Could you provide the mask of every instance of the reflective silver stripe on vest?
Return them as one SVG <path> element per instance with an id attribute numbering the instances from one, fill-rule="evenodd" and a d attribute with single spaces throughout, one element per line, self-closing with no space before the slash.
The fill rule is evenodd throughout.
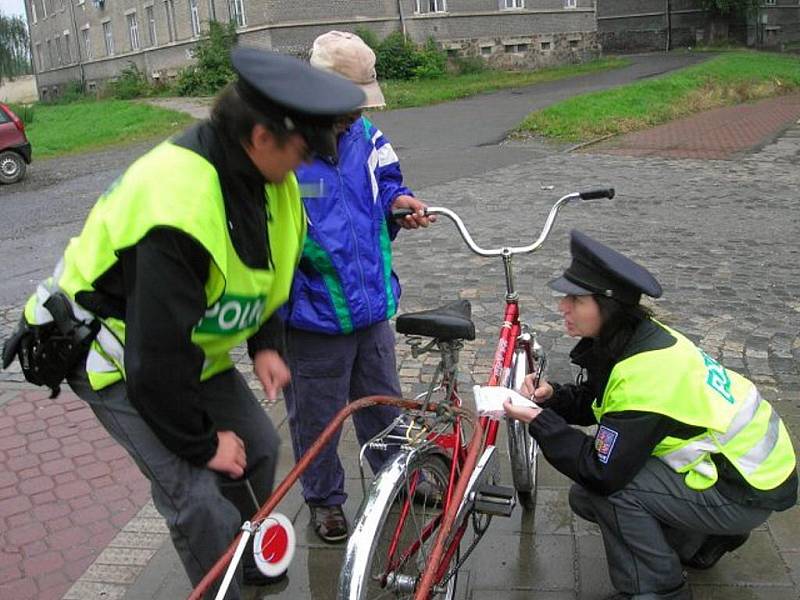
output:
<path id="1" fill-rule="evenodd" d="M 780 418 L 776 411 L 770 407 L 771 411 L 766 433 L 758 443 L 751 449 L 737 460 L 737 463 L 746 474 L 750 474 L 756 470 L 772 452 L 777 444 L 780 431 Z"/>
<path id="2" fill-rule="evenodd" d="M 100 329 L 96 338 L 97 342 L 113 363 L 110 368 L 105 369 L 101 368 L 95 369 L 89 369 L 88 357 L 87 360 L 87 370 L 91 370 L 95 372 L 105 372 L 114 371 L 120 369 L 124 370 L 124 348 L 117 337 L 103 324 Z M 96 351 L 91 353 L 97 355 L 98 360 L 97 364 L 99 368 L 104 363 L 109 364 L 108 360 L 100 355 Z"/>
<path id="3" fill-rule="evenodd" d="M 750 423 L 755 416 L 760 406 L 762 398 L 756 387 L 752 386 L 751 390 L 743 405 L 734 417 L 730 425 L 725 433 L 717 436 L 717 440 L 723 445 L 727 443 L 732 439 Z"/>
<path id="4" fill-rule="evenodd" d="M 87 356 L 86 365 L 86 371 L 96 373 L 105 373 L 118 371 L 118 367 L 113 363 L 107 359 L 95 349 L 91 349 Z"/>
<path id="5" fill-rule="evenodd" d="M 746 399 L 732 420 L 728 429 L 724 434 L 716 435 L 716 443 L 711 435 L 695 440 L 676 450 L 658 457 L 675 470 L 679 472 L 708 453 L 719 453 L 719 446 L 727 444 L 753 420 L 760 406 L 762 399 L 756 387 L 752 386 L 751 390 Z M 765 437 L 752 449 L 745 455 L 735 461 L 748 473 L 754 471 L 769 454 L 777 443 L 778 427 L 780 420 L 774 409 L 771 414 L 770 421 Z M 715 478 L 715 466 L 709 457 L 706 457 L 691 469 L 707 477 Z"/>
<path id="6" fill-rule="evenodd" d="M 52 322 L 53 318 L 49 311 L 43 306 L 44 302 L 49 298 L 52 292 L 47 283 L 47 281 L 44 281 L 36 287 L 36 302 L 34 306 L 34 325 L 41 325 Z"/>

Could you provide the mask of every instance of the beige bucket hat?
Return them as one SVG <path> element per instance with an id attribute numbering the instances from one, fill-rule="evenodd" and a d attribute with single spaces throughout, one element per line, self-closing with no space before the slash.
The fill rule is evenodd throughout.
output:
<path id="1" fill-rule="evenodd" d="M 375 68 L 376 56 L 372 49 L 358 36 L 349 32 L 331 31 L 316 38 L 313 44 L 310 62 L 313 66 L 337 73 L 359 86 L 365 93 L 366 99 L 360 108 L 381 108 L 385 106 L 385 100 L 378 82 Z"/>

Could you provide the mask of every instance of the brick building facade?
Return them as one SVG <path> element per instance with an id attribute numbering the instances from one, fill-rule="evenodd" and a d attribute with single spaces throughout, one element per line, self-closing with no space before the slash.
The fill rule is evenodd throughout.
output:
<path id="1" fill-rule="evenodd" d="M 236 22 L 240 43 L 300 54 L 307 52 L 315 36 L 333 29 L 352 30 L 358 27 L 370 28 L 381 38 L 399 29 L 417 43 L 432 37 L 451 55 L 480 56 L 491 65 L 504 68 L 529 68 L 585 60 L 605 51 L 662 50 L 667 47 L 691 46 L 710 37 L 719 24 L 700 8 L 699 0 L 336 0 L 299 2 L 286 0 L 25 0 L 31 37 L 32 58 L 41 98 L 57 96 L 69 82 L 81 82 L 91 92 L 131 63 L 153 80 L 169 80 L 191 61 L 191 49 L 211 20 Z M 724 30 L 753 46 L 776 46 L 800 40 L 800 0 L 767 0 L 757 14 L 739 28 L 724 23 Z"/>
<path id="2" fill-rule="evenodd" d="M 451 55 L 481 56 L 492 65 L 504 67 L 532 67 L 583 60 L 600 54 L 594 0 L 336 0 L 297 2 L 285 0 L 26 0 L 34 66 L 41 97 L 45 99 L 58 95 L 69 82 L 82 81 L 91 91 L 132 63 L 153 80 L 168 80 L 191 61 L 191 50 L 211 19 L 236 22 L 240 43 L 297 54 L 307 53 L 315 36 L 333 29 L 352 30 L 358 27 L 371 28 L 380 38 L 400 29 L 416 43 L 432 37 Z"/>

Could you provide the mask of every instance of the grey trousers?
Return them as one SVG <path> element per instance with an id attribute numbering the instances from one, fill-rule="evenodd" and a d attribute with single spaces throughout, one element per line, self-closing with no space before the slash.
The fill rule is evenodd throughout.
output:
<path id="1" fill-rule="evenodd" d="M 370 395 L 401 396 L 401 390 L 396 368 L 394 332 L 388 322 L 384 321 L 346 335 L 325 335 L 290 328 L 288 332 L 288 360 L 293 379 L 284 391 L 295 458 L 299 460 L 339 411 L 351 401 Z M 329 444 L 324 447 L 301 476 L 304 498 L 308 504 L 316 506 L 338 506 L 345 502 L 347 495 L 344 490 L 345 474 L 337 452 L 340 432 L 336 432 Z M 359 444 L 363 444 L 390 425 L 399 413 L 396 407 L 376 405 L 361 410 L 353 414 L 352 418 Z M 369 449 L 365 455 L 375 474 L 394 451 L 381 452 Z"/>
<path id="2" fill-rule="evenodd" d="M 661 593 L 675 589 L 683 583 L 683 571 L 681 561 L 692 557 L 709 535 L 732 535 L 746 533 L 765 522 L 771 510 L 748 507 L 734 503 L 718 492 L 715 487 L 701 492 L 689 489 L 683 481 L 683 476 L 676 473 L 659 459 L 651 458 L 626 488 L 607 496 L 597 495 L 576 484 L 570 489 L 569 502 L 574 512 L 581 517 L 598 524 L 602 534 L 611 582 L 618 591 L 628 594 Z"/>
<path id="3" fill-rule="evenodd" d="M 172 540 L 193 586 L 201 580 L 232 541 L 244 520 L 249 519 L 258 508 L 243 480 L 235 481 L 208 469 L 194 465 L 167 449 L 156 436 L 128 399 L 124 383 L 118 383 L 95 393 L 89 385 L 84 371 L 70 377 L 69 383 L 75 393 L 88 403 L 100 422 L 116 441 L 123 446 L 150 482 L 154 504 L 168 525 Z M 272 491 L 278 454 L 279 438 L 271 422 L 242 377 L 234 368 L 212 378 L 200 385 L 200 400 L 219 430 L 232 430 L 244 441 L 247 458 L 246 475 L 259 503 L 263 503 Z M 239 600 L 240 567 L 238 577 L 233 581 L 225 598 L 231 600 Z M 213 593 L 207 593 L 206 598 L 214 598 Z"/>

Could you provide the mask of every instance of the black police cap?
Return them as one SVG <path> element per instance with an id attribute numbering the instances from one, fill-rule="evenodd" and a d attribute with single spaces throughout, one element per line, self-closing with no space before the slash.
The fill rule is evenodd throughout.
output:
<path id="1" fill-rule="evenodd" d="M 571 235 L 570 248 L 572 256 L 572 262 L 562 276 L 548 283 L 551 289 L 570 295 L 579 295 L 600 294 L 616 299 L 625 304 L 638 304 L 642 293 L 655 298 L 662 296 L 662 286 L 648 270 L 620 253 L 577 230 L 572 230 Z"/>
<path id="2" fill-rule="evenodd" d="M 349 113 L 357 109 L 365 101 L 365 95 L 359 87 L 341 76 L 316 68 L 301 60 L 290 56 L 274 52 L 250 47 L 238 46 L 231 53 L 232 65 L 239 76 L 247 85 L 251 93 L 261 97 L 270 108 L 274 105 L 278 105 L 298 114 L 313 117 L 332 117 Z M 250 97 L 248 101 L 257 101 L 259 97 Z"/>

